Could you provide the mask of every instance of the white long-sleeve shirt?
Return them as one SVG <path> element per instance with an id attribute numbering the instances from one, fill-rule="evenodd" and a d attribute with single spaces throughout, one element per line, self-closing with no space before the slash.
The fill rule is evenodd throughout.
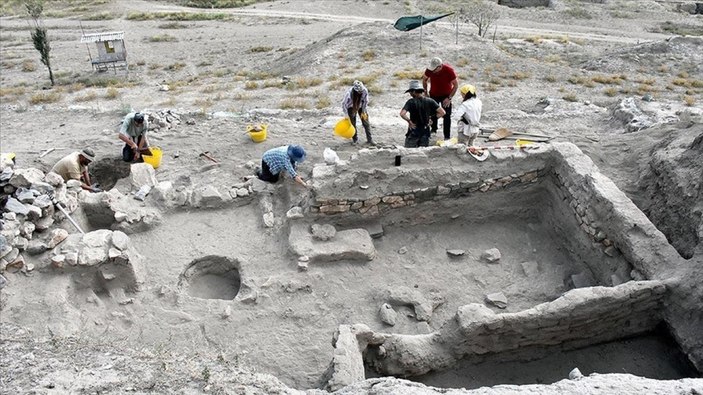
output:
<path id="1" fill-rule="evenodd" d="M 476 97 L 470 99 L 463 102 L 458 108 L 456 114 L 458 118 L 457 131 L 467 136 L 476 135 L 479 133 L 479 129 L 482 110 L 482 101 Z M 461 121 L 463 118 L 468 124 Z"/>

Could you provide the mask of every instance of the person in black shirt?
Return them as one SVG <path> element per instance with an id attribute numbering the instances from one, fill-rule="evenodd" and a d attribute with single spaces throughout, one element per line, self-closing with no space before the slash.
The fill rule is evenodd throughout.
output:
<path id="1" fill-rule="evenodd" d="M 401 118 L 408 122 L 408 129 L 406 135 L 404 147 L 409 148 L 426 147 L 429 145 L 429 141 L 431 130 L 431 121 L 432 115 L 436 115 L 439 119 L 445 115 L 445 110 L 434 100 L 424 96 L 425 91 L 420 81 L 414 80 L 409 83 L 409 89 L 405 91 L 410 94 L 412 98 L 407 101 L 400 112 Z"/>

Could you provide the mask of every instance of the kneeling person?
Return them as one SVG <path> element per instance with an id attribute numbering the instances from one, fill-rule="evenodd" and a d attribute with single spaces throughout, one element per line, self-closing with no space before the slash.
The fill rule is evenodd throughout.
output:
<path id="1" fill-rule="evenodd" d="M 66 156 L 57 162 L 50 171 L 59 174 L 66 182 L 72 179 L 81 181 L 81 187 L 85 190 L 93 192 L 98 192 L 101 190 L 96 187 L 91 186 L 91 182 L 87 167 L 96 158 L 94 153 L 91 149 L 87 148 L 79 152 L 74 152 Z"/>
<path id="2" fill-rule="evenodd" d="M 300 185 L 307 187 L 306 183 L 297 173 L 295 169 L 298 163 L 302 162 L 305 158 L 306 154 L 304 149 L 300 146 L 296 145 L 289 145 L 271 149 L 265 152 L 262 157 L 261 170 L 257 172 L 257 176 L 260 180 L 272 183 L 278 182 L 282 172 L 286 172 Z"/>
<path id="3" fill-rule="evenodd" d="M 126 142 L 122 152 L 123 161 L 128 162 L 144 162 L 141 156 L 142 152 L 147 152 L 149 146 L 147 138 L 148 123 L 143 113 L 136 112 L 126 115 L 122 123 L 118 137 L 121 141 Z"/>

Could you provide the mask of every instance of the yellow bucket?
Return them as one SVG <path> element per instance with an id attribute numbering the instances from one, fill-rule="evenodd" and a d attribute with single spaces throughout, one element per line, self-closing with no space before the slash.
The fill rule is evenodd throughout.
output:
<path id="1" fill-rule="evenodd" d="M 356 132 L 355 128 L 351 123 L 349 119 L 345 117 L 337 123 L 334 127 L 334 134 L 341 137 L 348 139 L 352 139 Z"/>
<path id="2" fill-rule="evenodd" d="M 149 147 L 150 151 L 151 151 L 151 155 L 142 155 L 144 162 L 150 165 L 155 169 L 156 169 L 160 166 L 163 153 L 161 148 L 152 146 L 153 147 Z"/>
<path id="3" fill-rule="evenodd" d="M 258 143 L 265 141 L 267 137 L 267 124 L 262 124 L 258 125 L 247 125 L 247 131 L 249 135 L 253 142 Z"/>
<path id="4" fill-rule="evenodd" d="M 535 142 L 527 140 L 517 139 L 515 142 L 515 143 L 518 147 L 522 147 L 535 144 Z"/>

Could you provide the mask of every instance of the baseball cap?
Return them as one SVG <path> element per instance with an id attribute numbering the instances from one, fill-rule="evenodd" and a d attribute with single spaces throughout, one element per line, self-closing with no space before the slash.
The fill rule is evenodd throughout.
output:
<path id="1" fill-rule="evenodd" d="M 439 57 L 435 57 L 431 59 L 429 69 L 432 70 L 433 70 L 442 65 L 442 61 Z"/>

